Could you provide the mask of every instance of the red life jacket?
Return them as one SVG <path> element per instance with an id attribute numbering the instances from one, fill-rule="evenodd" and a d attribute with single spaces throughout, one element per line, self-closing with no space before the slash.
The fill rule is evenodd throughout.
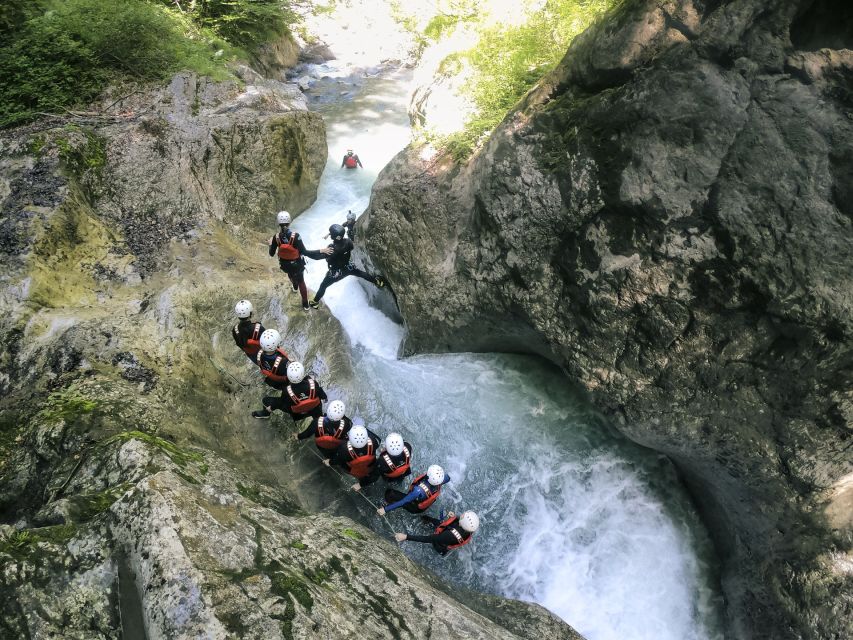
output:
<path id="1" fill-rule="evenodd" d="M 383 452 L 381 456 L 385 463 L 391 471 L 385 473 L 383 477 L 390 479 L 398 478 L 404 476 L 410 469 L 410 461 L 411 455 L 408 447 L 404 447 L 404 460 L 399 463 L 395 463 L 392 458 L 387 452 Z"/>
<path id="2" fill-rule="evenodd" d="M 323 449 L 332 450 L 337 449 L 344 441 L 343 436 L 346 424 L 345 419 L 341 419 L 339 428 L 332 434 L 326 434 L 325 429 L 326 416 L 318 418 L 315 438 L 315 442 L 318 447 Z"/>
<path id="3" fill-rule="evenodd" d="M 288 380 L 286 374 L 278 374 L 274 372 L 278 370 L 282 362 L 288 362 L 288 355 L 279 347 L 276 351 L 277 356 L 270 368 L 265 368 L 263 357 L 263 351 L 259 350 L 256 358 L 256 362 L 260 369 L 262 374 L 271 380 L 277 382 L 287 382 Z"/>
<path id="4" fill-rule="evenodd" d="M 439 496 L 441 492 L 441 485 L 437 487 L 433 487 L 426 479 L 428 475 L 424 474 L 414 479 L 409 488 L 409 493 L 417 486 L 419 486 L 427 497 L 422 500 L 415 503 L 419 510 L 426 510 L 432 505 Z"/>
<path id="5" fill-rule="evenodd" d="M 451 532 L 457 540 L 457 544 L 449 545 L 447 548 L 448 551 L 461 547 L 470 542 L 473 536 L 472 533 L 464 531 L 458 524 L 458 516 L 450 516 L 437 526 L 434 533 L 439 534 L 449 528 Z"/>
<path id="6" fill-rule="evenodd" d="M 347 443 L 347 449 L 351 459 L 349 466 L 349 473 L 356 478 L 364 478 L 369 474 L 370 468 L 375 462 L 373 441 L 370 438 L 366 447 L 368 452 L 361 454 L 357 453 L 350 442 Z"/>
<path id="7" fill-rule="evenodd" d="M 261 327 L 261 323 L 255 323 L 252 335 L 246 340 L 246 344 L 241 347 L 245 353 L 251 356 L 255 356 L 260 350 L 260 344 L 259 339 Z"/>
<path id="8" fill-rule="evenodd" d="M 281 234 L 277 235 L 278 249 L 278 256 L 280 260 L 290 261 L 297 260 L 300 256 L 300 252 L 295 246 L 298 236 L 297 232 L 291 232 L 289 239 L 285 242 L 282 241 Z"/>
<path id="9" fill-rule="evenodd" d="M 290 408 L 292 412 L 300 414 L 309 412 L 321 404 L 321 400 L 316 396 L 315 381 L 309 377 L 309 392 L 307 397 L 303 399 L 298 398 L 293 391 L 292 385 L 288 385 L 286 390 L 293 403 Z"/>
<path id="10" fill-rule="evenodd" d="M 349 155 L 344 158 L 345 167 L 350 168 L 357 168 L 357 160 L 355 155 Z"/>

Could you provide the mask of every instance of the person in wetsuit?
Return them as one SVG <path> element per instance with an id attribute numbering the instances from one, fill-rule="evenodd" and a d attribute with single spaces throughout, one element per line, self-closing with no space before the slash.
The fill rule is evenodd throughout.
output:
<path id="1" fill-rule="evenodd" d="M 352 427 L 349 432 L 347 441 L 339 446 L 332 457 L 322 462 L 328 466 L 341 466 L 347 473 L 360 480 L 370 475 L 376 464 L 376 456 L 381 442 L 378 436 L 368 430 L 365 426 L 359 424 Z"/>
<path id="2" fill-rule="evenodd" d="M 364 168 L 357 154 L 354 154 L 352 149 L 348 149 L 342 161 L 341 168 L 354 169 L 358 167 Z"/>
<path id="3" fill-rule="evenodd" d="M 401 507 L 412 513 L 418 514 L 429 508 L 439 497 L 443 485 L 451 480 L 440 465 L 431 465 L 425 474 L 420 475 L 410 484 L 409 491 L 405 494 L 395 489 L 388 489 L 385 494 L 386 506 L 378 508 L 377 513 L 381 516 L 391 511 Z"/>
<path id="4" fill-rule="evenodd" d="M 435 551 L 444 557 L 451 551 L 469 543 L 479 527 L 479 518 L 475 512 L 467 511 L 456 517 L 452 511 L 444 521 L 423 516 L 423 519 L 436 527 L 433 533 L 429 535 L 415 535 L 399 532 L 394 534 L 397 542 L 411 541 L 425 543 L 431 543 Z"/>
<path id="5" fill-rule="evenodd" d="M 281 347 L 282 338 L 277 330 L 271 329 L 263 332 L 259 338 L 260 349 L 255 358 L 255 362 L 264 378 L 265 384 L 277 390 L 283 391 L 288 381 L 286 373 L 290 361 L 288 355 Z M 262 410 L 252 412 L 252 417 L 259 419 L 270 419 L 272 407 L 276 405 L 277 401 L 276 397 L 264 397 L 262 401 L 264 406 Z"/>
<path id="6" fill-rule="evenodd" d="M 354 247 L 352 240 L 345 237 L 345 228 L 339 224 L 333 224 L 329 229 L 329 233 L 332 240 L 331 244 L 320 250 L 307 250 L 303 253 L 308 257 L 316 260 L 325 259 L 328 265 L 328 271 L 314 297 L 308 304 L 313 308 L 318 308 L 320 301 L 328 287 L 348 276 L 355 276 L 366 280 L 381 288 L 385 286 L 384 279 L 380 276 L 375 276 L 356 268 L 351 261 L 351 254 Z"/>
<path id="7" fill-rule="evenodd" d="M 260 322 L 256 322 L 252 319 L 253 307 L 250 301 L 244 299 L 237 302 L 235 306 L 235 314 L 238 319 L 238 323 L 232 328 L 232 335 L 236 344 L 247 356 L 254 364 L 258 353 L 261 349 L 260 344 L 260 336 L 264 333 L 265 329 Z"/>
<path id="8" fill-rule="evenodd" d="M 280 269 L 286 273 L 291 283 L 292 291 L 299 291 L 302 301 L 303 310 L 309 310 L 307 290 L 304 280 L 305 261 L 302 255 L 307 251 L 298 233 L 290 229 L 291 217 L 287 211 L 280 211 L 277 215 L 277 222 L 280 227 L 280 231 L 271 237 L 269 245 L 269 257 L 278 256 Z"/>
<path id="9" fill-rule="evenodd" d="M 334 456 L 339 447 L 347 441 L 349 431 L 352 427 L 352 420 L 345 415 L 346 408 L 344 403 L 338 399 L 329 403 L 325 416 L 315 417 L 303 431 L 294 435 L 295 439 L 301 441 L 313 436 L 316 445 L 321 454 L 328 458 Z"/>
<path id="10" fill-rule="evenodd" d="M 358 491 L 363 487 L 374 483 L 381 477 L 388 482 L 398 481 L 411 473 L 412 446 L 398 433 L 392 432 L 385 439 L 384 449 L 379 454 L 378 460 L 373 473 L 359 483 L 352 486 L 353 490 Z"/>

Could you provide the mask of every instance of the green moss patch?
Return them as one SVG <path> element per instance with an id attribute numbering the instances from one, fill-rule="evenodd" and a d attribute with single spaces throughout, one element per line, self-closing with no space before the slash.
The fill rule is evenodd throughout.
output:
<path id="1" fill-rule="evenodd" d="M 189 462 L 199 463 L 203 462 L 204 458 L 203 454 L 183 449 L 174 443 L 154 435 L 140 431 L 125 431 L 112 436 L 101 442 L 104 446 L 108 446 L 118 442 L 126 442 L 130 440 L 135 439 L 157 448 L 164 452 L 169 458 L 174 463 L 180 467 L 186 467 Z"/>
<path id="2" fill-rule="evenodd" d="M 350 528 L 345 528 L 341 530 L 342 534 L 352 539 L 356 540 L 361 541 L 365 540 L 365 538 L 361 533 L 354 529 Z"/>

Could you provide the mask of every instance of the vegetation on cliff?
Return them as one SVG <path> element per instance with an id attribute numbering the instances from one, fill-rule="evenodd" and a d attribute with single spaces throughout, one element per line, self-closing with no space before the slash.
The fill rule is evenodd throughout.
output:
<path id="1" fill-rule="evenodd" d="M 228 76 L 227 62 L 244 57 L 259 45 L 286 33 L 299 18 L 283 0 L 128 0 L 109 2 L 99 0 L 11 0 L 0 8 L 0 128 L 28 121 L 42 112 L 59 112 L 93 100 L 108 83 L 122 78 L 146 81 L 165 77 L 185 68 L 218 78 Z"/>

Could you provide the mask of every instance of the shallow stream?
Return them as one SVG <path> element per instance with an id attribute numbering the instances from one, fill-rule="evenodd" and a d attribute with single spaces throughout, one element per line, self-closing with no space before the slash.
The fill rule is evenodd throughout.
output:
<path id="1" fill-rule="evenodd" d="M 722 638 L 721 605 L 712 546 L 668 459 L 632 444 L 610 429 L 582 399 L 574 396 L 561 372 L 539 358 L 504 354 L 448 354 L 397 358 L 405 329 L 369 304 L 363 284 L 353 277 L 330 287 L 324 300 L 349 335 L 358 383 L 343 396 L 352 416 L 361 416 L 380 436 L 397 429 L 412 443 L 417 470 L 438 462 L 452 478 L 439 503 L 446 510 L 476 509 L 483 523 L 473 544 L 441 560 L 428 545 L 404 543 L 404 552 L 454 584 L 540 603 L 570 623 L 590 640 L 681 640 Z M 407 76 L 401 72 L 355 79 L 331 66 L 315 67 L 315 76 L 328 76 L 315 84 L 315 108 L 326 118 L 330 156 L 315 204 L 294 223 L 310 248 L 321 247 L 330 223 L 343 221 L 349 208 L 359 216 L 368 204 L 371 187 L 379 171 L 409 140 Z M 329 503 L 316 505 L 349 514 L 355 509 L 377 532 L 390 536 L 390 530 L 422 531 L 422 524 L 405 512 L 389 514 L 386 526 L 357 495 L 342 492 Z M 365 170 L 349 171 L 339 168 L 345 149 L 353 148 L 363 161 Z M 325 272 L 325 263 L 309 261 L 308 286 L 316 290 Z M 374 502 L 381 499 L 382 483 L 365 491 Z M 304 446 L 305 464 L 315 465 Z"/>

